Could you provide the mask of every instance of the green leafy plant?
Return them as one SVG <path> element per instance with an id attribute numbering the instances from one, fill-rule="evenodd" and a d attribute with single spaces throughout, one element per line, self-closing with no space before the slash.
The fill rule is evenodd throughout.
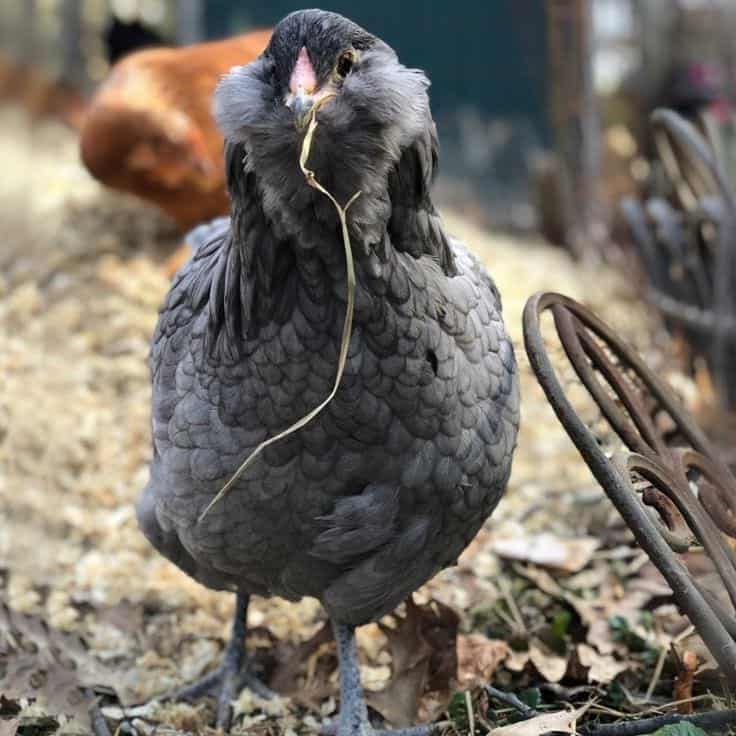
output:
<path id="1" fill-rule="evenodd" d="M 669 725 L 657 730 L 653 736 L 707 736 L 706 732 L 690 723 L 684 722 L 679 724 Z"/>

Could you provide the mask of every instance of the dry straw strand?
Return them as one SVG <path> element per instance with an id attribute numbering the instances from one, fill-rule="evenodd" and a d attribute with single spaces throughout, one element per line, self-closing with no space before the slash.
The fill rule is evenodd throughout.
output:
<path id="1" fill-rule="evenodd" d="M 309 125 L 302 146 L 299 161 L 299 166 L 308 184 L 328 198 L 332 202 L 339 216 L 346 261 L 347 287 L 347 304 L 335 381 L 331 392 L 320 404 L 283 431 L 260 443 L 246 459 L 200 515 L 198 523 L 202 521 L 213 507 L 224 497 L 265 448 L 298 431 L 320 414 L 337 393 L 345 367 L 352 330 L 355 298 L 355 273 L 352 249 L 347 222 L 347 211 L 360 195 L 360 191 L 356 192 L 344 206 L 340 205 L 332 194 L 319 183 L 314 172 L 307 165 L 315 130 L 318 124 L 316 114 L 319 105 L 315 105 L 312 109 Z M 323 98 L 322 104 L 329 98 Z"/>

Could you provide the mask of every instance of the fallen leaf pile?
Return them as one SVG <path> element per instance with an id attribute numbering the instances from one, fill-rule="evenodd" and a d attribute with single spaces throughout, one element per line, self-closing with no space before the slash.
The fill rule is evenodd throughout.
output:
<path id="1" fill-rule="evenodd" d="M 54 714 L 62 726 L 74 721 L 77 728 L 85 728 L 89 723 L 89 710 L 95 702 L 93 687 L 113 682 L 114 674 L 99 665 L 87 652 L 79 637 L 52 629 L 39 617 L 12 611 L 7 605 L 0 603 L 0 692 L 3 698 L 13 700 L 34 700 L 45 712 Z"/>
<path id="2" fill-rule="evenodd" d="M 0 630 L 0 734 L 49 733 L 84 719 L 94 691 L 110 729 L 142 734 L 205 733 L 213 716 L 212 704 L 164 704 L 154 698 L 214 668 L 221 657 L 233 608 L 232 596 L 205 590 L 153 551 L 137 528 L 132 504 L 146 481 L 150 455 L 148 345 L 160 303 L 169 285 L 164 266 L 179 237 L 159 215 L 137 202 L 102 191 L 78 164 L 75 136 L 51 122 L 33 128 L 17 109 L 0 107 L 0 220 L 4 223 L 0 295 L 0 596 L 7 606 Z M 530 293 L 551 288 L 588 303 L 643 350 L 652 365 L 671 370 L 647 309 L 633 299 L 625 282 L 605 266 L 587 270 L 542 243 L 492 235 L 447 212 L 448 229 L 471 245 L 485 262 L 499 286 L 521 369 L 523 422 L 509 490 L 492 519 L 463 554 L 457 567 L 442 572 L 396 615 L 359 630 L 363 675 L 374 715 L 396 725 L 425 720 L 450 721 L 450 733 L 537 734 L 544 729 L 571 734 L 576 721 L 613 720 L 682 699 L 681 710 L 712 706 L 722 691 L 701 644 L 672 605 L 666 586 L 645 561 L 554 417 L 534 379 L 521 346 L 521 310 Z M 315 732 L 338 709 L 337 662 L 332 638 L 316 601 L 255 600 L 249 612 L 249 646 L 262 675 L 283 697 L 267 704 L 244 691 L 236 701 L 234 733 L 277 735 Z M 537 715 L 523 722 L 518 711 L 486 696 L 484 684 L 517 694 Z M 678 375 L 678 386 L 687 392 L 689 379 Z"/>

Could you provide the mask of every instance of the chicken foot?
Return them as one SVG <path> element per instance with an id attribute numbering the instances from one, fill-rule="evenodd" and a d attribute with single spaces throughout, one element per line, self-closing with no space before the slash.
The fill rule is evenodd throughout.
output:
<path id="1" fill-rule="evenodd" d="M 361 681 L 354 627 L 332 621 L 338 655 L 341 699 L 340 711 L 336 728 L 326 728 L 322 733 L 331 733 L 337 736 L 430 736 L 438 731 L 437 724 L 431 724 L 395 730 L 382 730 L 374 729 L 369 722 L 367 708 Z"/>
<path id="2" fill-rule="evenodd" d="M 186 686 L 166 696 L 164 700 L 194 700 L 209 696 L 215 697 L 217 701 L 217 713 L 216 726 L 225 732 L 229 730 L 232 717 L 232 702 L 243 688 L 248 688 L 260 698 L 271 699 L 275 694 L 250 671 L 248 659 L 246 655 L 247 613 L 249 594 L 238 592 L 231 636 L 226 647 L 222 663 L 219 667 L 196 682 Z"/>

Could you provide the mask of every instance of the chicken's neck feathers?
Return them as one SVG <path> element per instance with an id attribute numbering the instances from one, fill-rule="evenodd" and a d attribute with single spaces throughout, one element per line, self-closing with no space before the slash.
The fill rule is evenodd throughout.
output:
<path id="1" fill-rule="evenodd" d="M 226 340 L 231 343 L 253 338 L 269 323 L 285 323 L 302 300 L 334 314 L 344 314 L 346 295 L 346 265 L 339 218 L 331 202 L 301 179 L 285 187 L 296 194 L 287 198 L 248 166 L 243 147 L 228 143 L 226 157 L 232 206 L 230 226 L 218 257 L 222 262 L 212 269 L 208 332 L 213 344 Z M 421 197 L 405 197 L 395 203 L 386 186 L 364 189 L 347 216 L 355 262 L 356 280 L 355 325 L 383 319 L 383 300 L 406 299 L 406 275 L 397 278 L 397 273 L 421 270 L 452 275 L 454 267 L 446 233 L 426 190 Z M 326 323 L 322 328 L 333 332 L 340 326 Z"/>

